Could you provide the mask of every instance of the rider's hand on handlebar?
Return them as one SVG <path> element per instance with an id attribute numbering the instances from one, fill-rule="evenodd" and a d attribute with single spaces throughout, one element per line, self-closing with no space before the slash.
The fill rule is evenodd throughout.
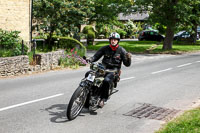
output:
<path id="1" fill-rule="evenodd" d="M 86 61 L 87 63 L 91 63 L 92 62 L 90 58 L 87 58 Z"/>

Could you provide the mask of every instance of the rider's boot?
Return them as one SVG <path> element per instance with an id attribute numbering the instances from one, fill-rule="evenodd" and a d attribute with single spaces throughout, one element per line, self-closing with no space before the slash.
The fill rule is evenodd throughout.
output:
<path id="1" fill-rule="evenodd" d="M 102 108 L 103 108 L 106 103 L 107 99 L 103 98 L 99 103 L 99 107 Z"/>

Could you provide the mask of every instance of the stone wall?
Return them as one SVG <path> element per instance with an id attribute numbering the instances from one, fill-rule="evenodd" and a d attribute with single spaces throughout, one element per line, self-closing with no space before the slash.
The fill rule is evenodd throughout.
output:
<path id="1" fill-rule="evenodd" d="M 58 51 L 41 54 L 36 54 L 35 57 L 35 64 L 33 65 L 28 65 L 30 64 L 29 59 L 29 57 L 25 55 L 24 56 L 8 57 L 4 58 L 0 58 L 0 77 L 15 76 L 26 74 L 30 74 L 33 72 L 40 72 L 54 69 L 58 67 L 59 67 L 59 61 L 61 57 L 65 57 L 65 53 L 64 50 L 60 50 Z"/>
<path id="2" fill-rule="evenodd" d="M 16 30 L 21 32 L 20 35 L 25 42 L 29 42 L 30 40 L 30 29 L 31 11 L 31 0 L 0 0 L 0 27 L 1 29 L 10 31 L 11 29 L 12 31 Z"/>
<path id="3" fill-rule="evenodd" d="M 0 58 L 0 77 L 11 76 L 15 76 L 27 73 L 29 68 L 29 57 L 27 56 L 15 56 L 17 57 L 12 57 Z"/>
<path id="4" fill-rule="evenodd" d="M 36 66 L 35 70 L 43 71 L 50 70 L 54 69 L 58 67 L 60 58 L 64 58 L 65 56 L 65 52 L 64 50 L 60 50 L 58 51 L 52 52 L 40 54 L 36 54 L 35 57 Z"/>

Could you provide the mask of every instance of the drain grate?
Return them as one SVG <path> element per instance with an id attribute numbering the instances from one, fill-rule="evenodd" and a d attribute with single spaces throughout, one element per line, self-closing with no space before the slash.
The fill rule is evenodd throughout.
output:
<path id="1" fill-rule="evenodd" d="M 150 119 L 163 120 L 168 120 L 172 118 L 179 112 L 181 111 L 179 110 L 171 109 L 159 107 L 154 106 L 150 104 L 142 103 L 144 104 L 139 104 L 139 106 L 132 110 L 124 114 L 126 116 L 130 116 L 138 118 L 146 118 Z"/>

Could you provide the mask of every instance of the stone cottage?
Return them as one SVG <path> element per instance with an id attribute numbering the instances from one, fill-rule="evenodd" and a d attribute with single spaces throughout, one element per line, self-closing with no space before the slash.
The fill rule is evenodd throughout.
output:
<path id="1" fill-rule="evenodd" d="M 31 39 L 31 4 L 32 4 L 31 0 L 0 0 L 0 28 L 4 30 L 12 31 L 16 30 L 21 32 L 20 35 L 23 40 L 24 40 L 28 45 Z"/>

